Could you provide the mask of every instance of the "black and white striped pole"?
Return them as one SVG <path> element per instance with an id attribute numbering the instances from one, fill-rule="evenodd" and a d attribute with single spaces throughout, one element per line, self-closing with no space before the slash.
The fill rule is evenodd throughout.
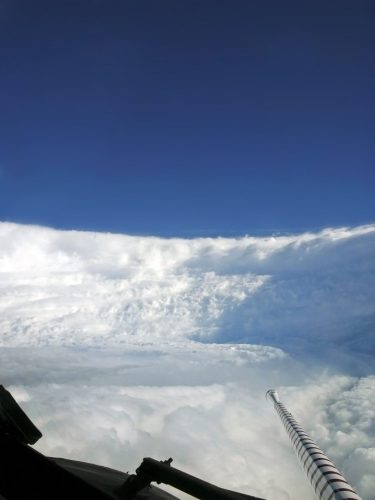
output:
<path id="1" fill-rule="evenodd" d="M 317 499 L 322 500 L 361 500 L 333 463 L 307 434 L 280 401 L 277 392 L 272 389 L 266 392 L 267 397 L 272 401 L 277 412 L 288 434 L 295 452 L 315 492 Z"/>

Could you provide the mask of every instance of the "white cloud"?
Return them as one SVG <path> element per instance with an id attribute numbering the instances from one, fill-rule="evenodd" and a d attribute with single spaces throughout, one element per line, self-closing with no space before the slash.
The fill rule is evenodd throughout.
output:
<path id="1" fill-rule="evenodd" d="M 246 237 L 238 239 L 206 238 L 187 240 L 57 231 L 39 227 L 2 223 L 0 227 L 0 313 L 0 340 L 3 345 L 90 344 L 111 344 L 194 339 L 224 342 L 268 343 L 291 349 L 312 350 L 318 344 L 321 353 L 323 344 L 342 342 L 342 350 L 360 350 L 364 341 L 373 342 L 374 311 L 373 306 L 375 261 L 374 257 L 375 225 L 351 229 L 333 229 L 314 234 L 261 238 Z"/>
<path id="2" fill-rule="evenodd" d="M 103 463 L 125 470 L 134 470 L 144 456 L 174 457 L 176 466 L 224 486 L 268 498 L 313 499 L 310 488 L 295 459 L 288 438 L 263 393 L 271 386 L 277 387 L 287 406 L 339 466 L 365 499 L 371 500 L 375 477 L 374 439 L 375 435 L 373 356 L 373 291 L 375 226 L 324 230 L 319 233 L 263 238 L 202 238 L 189 240 L 134 237 L 119 235 L 60 231 L 0 222 L 0 381 L 9 387 L 46 436 L 38 446 L 47 453 Z"/>

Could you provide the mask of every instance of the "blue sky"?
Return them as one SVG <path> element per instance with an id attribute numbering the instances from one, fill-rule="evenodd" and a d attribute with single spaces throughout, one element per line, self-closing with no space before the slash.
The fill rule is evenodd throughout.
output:
<path id="1" fill-rule="evenodd" d="M 0 219 L 66 228 L 181 236 L 297 231 L 330 226 L 365 224 L 374 220 L 374 78 L 373 56 L 375 45 L 373 1 L 310 2 L 290 1 L 143 1 L 4 1 L 0 3 Z"/>

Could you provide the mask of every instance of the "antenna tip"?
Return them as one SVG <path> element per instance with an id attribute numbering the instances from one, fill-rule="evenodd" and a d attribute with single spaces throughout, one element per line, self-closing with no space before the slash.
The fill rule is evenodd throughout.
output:
<path id="1" fill-rule="evenodd" d="M 279 397 L 277 393 L 274 389 L 269 389 L 266 393 L 266 397 L 267 399 L 271 399 L 274 403 L 280 403 L 280 401 Z"/>

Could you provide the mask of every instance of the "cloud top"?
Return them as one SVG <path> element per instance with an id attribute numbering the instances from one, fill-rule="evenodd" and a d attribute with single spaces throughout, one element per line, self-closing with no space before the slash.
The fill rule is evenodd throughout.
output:
<path id="1" fill-rule="evenodd" d="M 8 223 L 0 223 L 0 312 L 0 341 L 4 346 L 66 344 L 108 345 L 127 343 L 200 341 L 205 342 L 268 344 L 295 352 L 320 350 L 340 343 L 342 352 L 352 350 L 363 351 L 363 342 L 373 342 L 374 310 L 373 306 L 375 259 L 375 225 L 352 228 L 326 229 L 317 233 L 269 237 L 169 239 L 59 230 Z"/>

